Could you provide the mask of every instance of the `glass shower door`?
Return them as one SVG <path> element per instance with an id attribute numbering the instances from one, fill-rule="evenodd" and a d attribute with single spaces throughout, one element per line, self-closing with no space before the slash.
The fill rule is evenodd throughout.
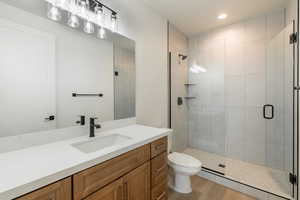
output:
<path id="1" fill-rule="evenodd" d="M 205 171 L 221 174 L 227 178 L 281 196 L 288 197 L 291 193 L 291 185 L 289 181 L 289 175 L 293 170 L 293 46 L 289 42 L 289 36 L 293 31 L 293 25 L 286 26 L 282 13 L 275 13 L 274 15 L 258 17 L 212 33 L 203 34 L 191 39 L 189 43 L 189 54 L 190 58 L 188 79 L 191 86 L 187 87 L 188 95 L 196 98 L 188 100 L 189 145 L 185 153 L 193 156 L 201 161 Z M 276 25 L 269 23 L 276 21 Z"/>
<path id="2" fill-rule="evenodd" d="M 267 80 L 266 101 L 265 109 L 263 111 L 266 124 L 266 164 L 271 170 L 272 177 L 279 185 L 282 191 L 287 194 L 292 194 L 292 186 L 289 181 L 289 173 L 293 173 L 293 59 L 293 44 L 290 44 L 290 36 L 293 32 L 293 24 L 291 24 L 278 34 L 269 42 L 267 50 L 268 54 L 266 80 Z"/>

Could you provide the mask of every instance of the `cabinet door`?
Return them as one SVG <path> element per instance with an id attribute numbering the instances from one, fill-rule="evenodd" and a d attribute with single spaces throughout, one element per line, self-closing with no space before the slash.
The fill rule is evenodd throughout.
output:
<path id="1" fill-rule="evenodd" d="M 116 181 L 115 181 L 112 183 L 99 190 L 86 198 L 85 200 L 122 200 L 123 198 L 123 181 L 124 180 L 120 179 Z"/>
<path id="2" fill-rule="evenodd" d="M 16 199 L 17 200 L 70 200 L 72 199 L 71 190 L 71 178 L 67 178 L 65 179 L 52 184 L 28 194 Z"/>
<path id="3" fill-rule="evenodd" d="M 139 167 L 128 174 L 124 176 L 124 200 L 150 200 L 150 163 L 148 162 L 146 163 L 140 167 Z"/>
<path id="4" fill-rule="evenodd" d="M 146 145 L 141 147 L 121 155 L 117 157 L 100 164 L 78 173 L 73 176 L 73 186 L 74 200 L 80 200 L 86 197 L 102 188 L 106 185 L 121 177 L 135 169 L 150 160 L 150 145 Z"/>

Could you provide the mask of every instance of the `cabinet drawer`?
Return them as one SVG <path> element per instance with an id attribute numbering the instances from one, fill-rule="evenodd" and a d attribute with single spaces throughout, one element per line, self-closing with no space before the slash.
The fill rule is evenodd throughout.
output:
<path id="1" fill-rule="evenodd" d="M 151 143 L 151 158 L 152 158 L 156 156 L 163 152 L 167 152 L 168 144 L 167 137 L 163 137 L 165 138 L 162 138 Z"/>
<path id="2" fill-rule="evenodd" d="M 151 200 L 168 200 L 168 187 L 167 182 L 162 182 L 161 184 L 153 188 L 151 194 Z"/>
<path id="3" fill-rule="evenodd" d="M 71 182 L 71 177 L 67 178 L 52 184 L 44 187 L 33 192 L 16 199 L 17 200 L 71 200 L 72 198 L 72 192 L 71 194 L 72 189 Z"/>
<path id="4" fill-rule="evenodd" d="M 86 197 L 90 194 L 100 189 L 104 186 L 115 180 L 134 169 L 141 165 L 150 160 L 150 148 L 149 144 L 144 146 L 136 149 L 117 157 L 100 164 L 78 173 L 73 176 L 73 186 L 74 200 L 80 200 Z"/>
<path id="5" fill-rule="evenodd" d="M 167 158 L 167 154 L 168 153 L 164 152 L 151 160 L 151 186 L 153 187 L 163 182 L 165 182 L 167 181 L 168 173 Z"/>

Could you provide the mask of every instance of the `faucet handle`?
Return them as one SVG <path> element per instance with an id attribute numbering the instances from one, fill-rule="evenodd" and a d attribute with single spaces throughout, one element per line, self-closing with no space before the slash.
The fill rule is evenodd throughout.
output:
<path id="1" fill-rule="evenodd" d="M 85 116 L 83 115 L 79 115 L 80 119 L 79 121 L 76 121 L 76 123 L 82 125 L 82 126 L 85 125 Z"/>
<path id="2" fill-rule="evenodd" d="M 102 128 L 101 127 L 101 125 L 99 124 L 95 124 L 95 128 L 98 129 Z"/>

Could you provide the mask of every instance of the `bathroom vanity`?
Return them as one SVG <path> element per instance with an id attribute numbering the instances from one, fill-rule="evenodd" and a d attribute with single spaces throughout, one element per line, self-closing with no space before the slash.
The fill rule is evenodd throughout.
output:
<path id="1" fill-rule="evenodd" d="M 68 140 L 5 153 L 9 159 L 5 160 L 5 155 L 0 155 L 0 164 L 6 163 L 12 168 L 7 168 L 7 172 L 1 171 L 0 175 L 6 179 L 10 175 L 12 181 L 0 184 L 0 199 L 6 200 L 10 199 L 25 200 L 79 200 L 83 199 L 92 200 L 124 200 L 167 200 L 167 157 L 168 141 L 167 137 L 170 132 L 170 129 L 160 129 L 137 125 L 129 126 L 102 132 L 97 134 L 95 138 L 90 139 L 85 136 L 74 138 Z M 112 138 L 117 136 L 131 138 L 126 141 L 115 139 L 117 144 L 101 149 L 96 149 L 90 152 L 86 152 L 82 149 L 78 147 L 78 144 L 90 143 L 102 139 L 108 142 L 107 138 Z M 15 161 L 22 159 L 20 156 L 29 157 L 30 162 L 26 162 L 21 166 L 13 166 Z M 47 152 L 39 152 L 39 149 L 48 149 Z M 14 187 L 12 188 L 12 182 L 14 182 Z M 56 154 L 56 152 L 61 152 L 61 154 Z M 99 142 L 97 146 L 101 146 Z M 53 150 L 53 154 L 49 153 Z"/>
<path id="2" fill-rule="evenodd" d="M 141 200 L 150 200 L 150 195 L 152 200 L 167 200 L 167 138 L 164 137 L 149 144 L 144 145 L 105 162 L 94 166 L 57 182 L 56 182 L 16 199 L 21 200 L 33 199 L 32 200 L 44 199 L 59 200 L 79 200 L 83 199 L 90 200 L 102 199 L 109 200 L 123 200 L 121 199 L 132 200 L 138 199 Z"/>

